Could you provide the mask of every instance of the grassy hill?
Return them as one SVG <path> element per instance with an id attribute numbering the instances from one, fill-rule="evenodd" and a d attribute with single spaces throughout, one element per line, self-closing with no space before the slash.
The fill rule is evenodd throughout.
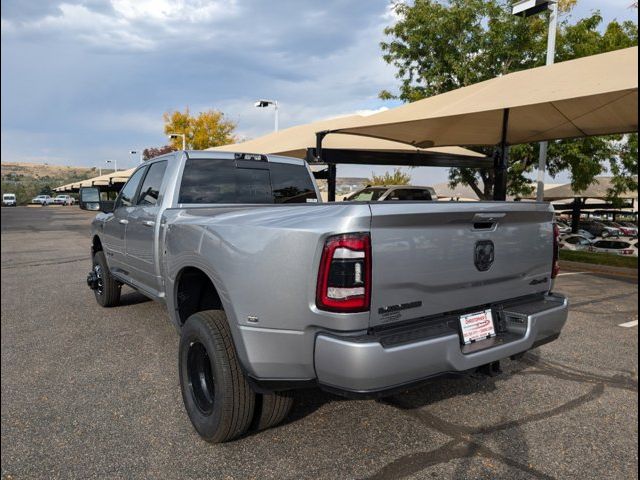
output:
<path id="1" fill-rule="evenodd" d="M 18 162 L 2 162 L 0 165 L 1 193 L 15 193 L 19 204 L 27 204 L 35 196 L 42 193 L 53 195 L 52 189 L 61 185 L 90 178 L 98 175 L 97 168 L 75 167 Z M 104 168 L 102 173 L 109 173 Z"/>

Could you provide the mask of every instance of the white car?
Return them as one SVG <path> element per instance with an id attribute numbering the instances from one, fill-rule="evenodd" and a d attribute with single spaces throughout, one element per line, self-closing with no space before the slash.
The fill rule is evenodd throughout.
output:
<path id="1" fill-rule="evenodd" d="M 39 195 L 34 198 L 31 201 L 32 204 L 39 204 L 43 206 L 49 205 L 53 203 L 53 200 L 51 196 L 47 195 Z"/>
<path id="2" fill-rule="evenodd" d="M 6 193 L 8 194 L 3 194 L 2 200 L 2 204 L 5 206 L 17 206 L 17 202 L 16 195 L 12 193 Z"/>
<path id="3" fill-rule="evenodd" d="M 69 195 L 58 195 L 53 199 L 53 203 L 57 205 L 74 205 L 75 201 L 75 199 Z"/>
<path id="4" fill-rule="evenodd" d="M 637 243 L 636 244 L 636 249 L 631 242 L 619 240 L 611 240 L 607 239 L 605 240 L 600 240 L 593 242 L 589 249 L 590 252 L 597 253 L 606 253 L 627 256 L 638 256 Z"/>
<path id="5" fill-rule="evenodd" d="M 556 223 L 560 232 L 561 235 L 570 234 L 572 230 L 571 226 L 566 223 L 563 221 L 558 220 Z"/>
<path id="6" fill-rule="evenodd" d="M 559 247 L 563 249 L 575 251 L 584 251 L 588 250 L 592 243 L 590 239 L 582 235 L 572 234 L 561 237 L 559 241 Z"/>

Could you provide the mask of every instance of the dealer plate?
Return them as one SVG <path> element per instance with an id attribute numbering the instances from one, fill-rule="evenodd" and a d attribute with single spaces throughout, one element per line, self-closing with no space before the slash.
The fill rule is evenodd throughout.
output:
<path id="1" fill-rule="evenodd" d="M 459 317 L 461 328 L 462 342 L 466 344 L 492 337 L 496 335 L 491 308 L 483 311 L 462 315 Z"/>

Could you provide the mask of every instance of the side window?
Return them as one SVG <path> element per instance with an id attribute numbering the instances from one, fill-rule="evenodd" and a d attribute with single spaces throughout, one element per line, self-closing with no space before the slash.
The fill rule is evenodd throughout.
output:
<path id="1" fill-rule="evenodd" d="M 146 167 L 145 167 L 138 170 L 133 174 L 125 185 L 122 189 L 118 197 L 116 208 L 123 207 L 129 207 L 133 205 L 134 201 L 134 197 L 138 189 L 138 187 L 147 169 Z"/>
<path id="2" fill-rule="evenodd" d="M 160 189 L 167 165 L 167 161 L 162 161 L 151 164 L 145 177 L 138 198 L 137 204 L 143 206 L 151 206 L 156 205 L 160 194 Z"/>
<path id="3" fill-rule="evenodd" d="M 577 237 L 571 237 L 566 240 L 566 243 L 572 244 L 576 244 L 579 243 L 580 239 Z"/>

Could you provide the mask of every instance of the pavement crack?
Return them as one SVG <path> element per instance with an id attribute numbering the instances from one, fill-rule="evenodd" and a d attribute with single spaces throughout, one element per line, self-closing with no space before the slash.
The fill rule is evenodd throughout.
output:
<path id="1" fill-rule="evenodd" d="M 593 385 L 588 392 L 553 409 L 532 414 L 518 420 L 513 420 L 489 426 L 469 427 L 452 423 L 428 412 L 398 396 L 387 398 L 385 402 L 422 423 L 426 427 L 452 438 L 450 442 L 435 450 L 410 454 L 397 458 L 366 479 L 389 479 L 406 477 L 430 467 L 457 459 L 479 456 L 492 459 L 541 479 L 550 479 L 554 477 L 493 450 L 476 441 L 475 436 L 489 435 L 505 430 L 516 429 L 530 423 L 551 418 L 575 409 L 602 396 L 606 387 L 633 391 L 637 391 L 637 379 L 621 374 L 610 376 L 593 374 L 569 366 L 526 356 L 521 361 L 532 369 L 519 371 L 518 374 L 533 375 L 547 375 L 558 379 Z"/>

